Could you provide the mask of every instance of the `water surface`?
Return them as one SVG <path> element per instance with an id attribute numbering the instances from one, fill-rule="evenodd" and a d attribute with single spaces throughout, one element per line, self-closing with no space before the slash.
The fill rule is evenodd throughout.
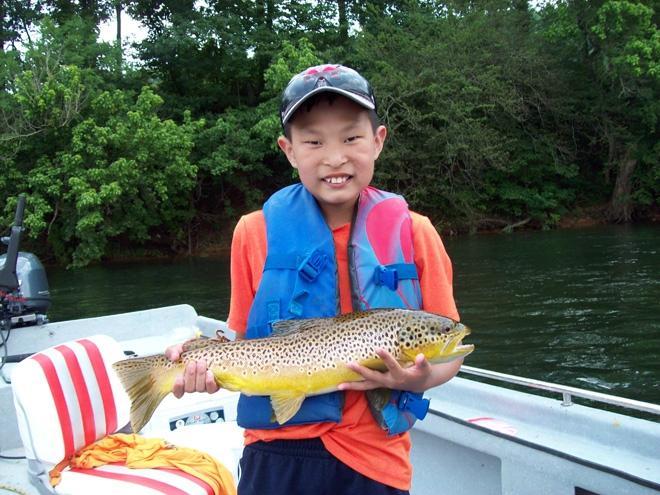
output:
<path id="1" fill-rule="evenodd" d="M 479 349 L 467 359 L 469 365 L 660 403 L 660 230 L 656 227 L 638 227 L 616 226 L 583 230 L 515 233 L 511 235 L 483 235 L 447 240 L 446 246 L 454 262 L 455 297 L 463 320 L 475 329 L 471 339 Z"/>

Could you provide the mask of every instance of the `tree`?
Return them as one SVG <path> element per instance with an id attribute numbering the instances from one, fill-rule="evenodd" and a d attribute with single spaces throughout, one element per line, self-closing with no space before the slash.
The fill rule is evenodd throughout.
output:
<path id="1" fill-rule="evenodd" d="M 17 49 L 17 42 L 20 42 L 23 37 L 29 42 L 31 41 L 31 29 L 40 17 L 40 8 L 38 3 L 31 0 L 5 0 L 0 3 L 0 51 L 5 51 L 10 48 Z"/>
<path id="2" fill-rule="evenodd" d="M 381 116 L 390 129 L 390 137 L 376 171 L 377 180 L 384 186 L 404 193 L 413 206 L 450 224 L 475 228 L 495 220 L 504 225 L 529 217 L 544 226 L 557 220 L 550 214 L 573 199 L 556 186 L 576 174 L 570 157 L 557 154 L 563 143 L 551 134 L 561 118 L 548 87 L 557 81 L 552 76 L 546 84 L 548 59 L 533 48 L 532 32 L 518 21 L 525 11 L 510 11 L 508 2 L 490 2 L 485 6 L 431 3 L 421 6 L 412 1 L 383 14 L 371 11 L 369 23 L 358 37 L 355 64 L 366 72 L 376 89 Z M 537 119 L 534 115 L 547 111 L 548 122 Z"/>
<path id="3" fill-rule="evenodd" d="M 198 180 L 201 186 L 197 205 L 211 211 L 224 211 L 228 217 L 244 209 L 253 209 L 261 204 L 267 195 L 290 182 L 291 169 L 275 142 L 282 131 L 279 116 L 279 96 L 292 76 L 310 66 L 321 63 L 314 46 L 304 38 L 295 43 L 284 42 L 274 62 L 266 71 L 261 103 L 255 107 L 242 106 L 227 110 L 207 129 L 200 133 L 196 143 L 195 155 L 199 165 Z"/>
<path id="4" fill-rule="evenodd" d="M 544 28 L 549 40 L 548 48 L 558 50 L 558 56 L 564 62 L 563 75 L 571 80 L 574 113 L 582 117 L 576 133 L 585 151 L 579 157 L 582 167 L 581 175 L 590 177 L 594 182 L 602 182 L 609 196 L 608 217 L 616 221 L 629 221 L 637 209 L 657 205 L 658 186 L 650 186 L 658 155 L 653 149 L 657 142 L 658 90 L 660 39 L 654 19 L 654 10 L 648 2 L 636 1 L 610 1 L 588 2 L 581 0 L 572 0 L 548 5 L 543 11 Z"/>
<path id="5" fill-rule="evenodd" d="M 188 197 L 194 187 L 197 168 L 189 160 L 194 134 L 200 128 L 201 122 L 193 122 L 187 115 L 182 126 L 158 117 L 155 112 L 163 100 L 145 87 L 135 102 L 131 102 L 121 91 L 103 92 L 91 103 L 91 116 L 74 126 L 71 147 L 50 159 L 44 157 L 29 173 L 30 202 L 36 211 L 30 219 L 32 236 L 46 233 L 60 261 L 65 261 L 74 266 L 82 266 L 100 259 L 107 253 L 110 243 L 125 239 L 134 244 L 142 244 L 152 239 L 153 229 L 158 229 L 159 236 L 173 247 L 185 244 L 186 227 L 193 215 Z"/>
<path id="6" fill-rule="evenodd" d="M 635 171 L 640 162 L 649 160 L 657 166 L 658 162 L 654 148 L 657 143 L 656 125 L 660 112 L 660 103 L 657 98 L 660 85 L 660 34 L 658 30 L 652 5 L 637 1 L 607 0 L 596 10 L 596 21 L 591 28 L 598 42 L 595 72 L 608 95 L 609 108 L 603 120 L 603 131 L 608 143 L 608 171 L 613 169 L 616 176 L 609 207 L 609 215 L 615 221 L 630 221 L 635 205 Z M 655 193 L 660 192 L 660 187 L 655 187 Z"/>

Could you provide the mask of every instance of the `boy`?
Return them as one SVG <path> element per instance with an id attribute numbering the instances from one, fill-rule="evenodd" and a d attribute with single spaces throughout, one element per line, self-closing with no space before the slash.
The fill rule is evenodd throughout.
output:
<path id="1" fill-rule="evenodd" d="M 261 210 L 242 217 L 234 232 L 231 257 L 231 299 L 228 323 L 240 339 L 268 335 L 270 321 L 283 318 L 327 316 L 373 307 L 410 307 L 458 318 L 451 287 L 451 265 L 438 234 L 426 217 L 410 212 L 400 197 L 368 187 L 388 130 L 377 122 L 375 97 L 369 84 L 359 73 L 339 65 L 315 66 L 292 78 L 282 96 L 281 117 L 284 133 L 277 143 L 298 173 L 302 185 L 290 186 L 274 194 Z M 238 423 L 247 426 L 238 490 L 240 495 L 312 493 L 317 494 L 397 494 L 409 491 L 412 472 L 409 456 L 410 442 L 408 433 L 387 434 L 371 413 L 364 391 L 380 387 L 419 393 L 447 381 L 457 374 L 461 361 L 431 365 L 419 354 L 413 366 L 404 369 L 384 350 L 376 350 L 388 367 L 386 372 L 373 371 L 352 363 L 351 367 L 366 380 L 340 385 L 341 392 L 305 400 L 305 411 L 280 428 L 268 421 L 270 411 L 259 398 L 241 397 Z M 174 395 L 197 391 L 215 392 L 218 388 L 204 361 L 190 364 L 174 384 Z M 181 345 L 168 348 L 168 357 L 177 360 Z"/>

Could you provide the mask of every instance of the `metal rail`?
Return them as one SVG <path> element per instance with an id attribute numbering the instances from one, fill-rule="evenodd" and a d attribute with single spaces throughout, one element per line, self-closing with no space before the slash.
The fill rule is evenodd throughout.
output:
<path id="1" fill-rule="evenodd" d="M 660 415 L 660 405 L 631 399 L 624 398 L 602 393 L 558 384 L 501 373 L 463 365 L 460 370 L 461 372 L 483 377 L 494 380 L 552 392 L 562 394 L 562 405 L 569 406 L 573 404 L 572 399 L 573 396 L 620 407 Z"/>

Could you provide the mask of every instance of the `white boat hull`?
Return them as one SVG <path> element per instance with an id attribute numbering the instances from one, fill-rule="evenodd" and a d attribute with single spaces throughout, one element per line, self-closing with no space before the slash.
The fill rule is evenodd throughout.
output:
<path id="1" fill-rule="evenodd" d="M 506 389 L 458 377 L 450 382 L 429 392 L 432 398 L 431 409 L 426 419 L 417 423 L 412 433 L 414 477 L 412 494 L 444 493 L 454 495 L 521 495 L 658 494 L 660 489 L 660 424 L 580 405 L 562 406 L 561 401 Z"/>

